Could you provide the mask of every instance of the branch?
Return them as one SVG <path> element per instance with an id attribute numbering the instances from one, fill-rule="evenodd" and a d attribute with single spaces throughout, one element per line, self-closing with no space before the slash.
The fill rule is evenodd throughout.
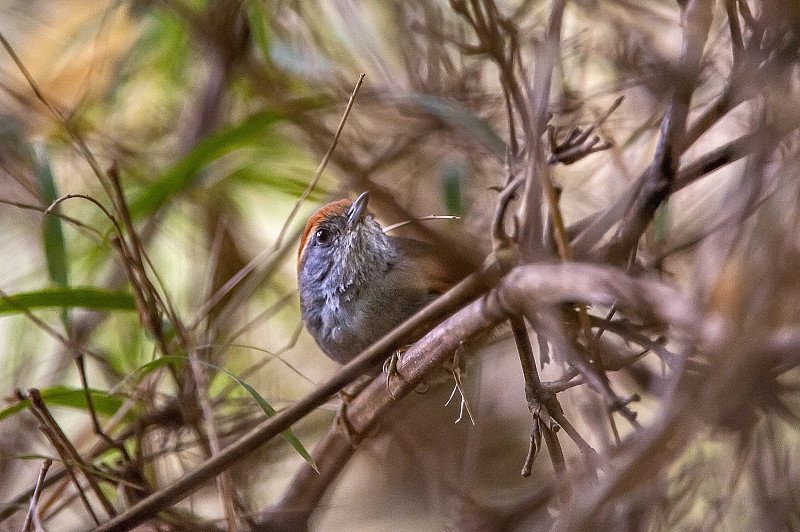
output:
<path id="1" fill-rule="evenodd" d="M 22 529 L 23 532 L 28 532 L 38 510 L 36 507 L 38 503 L 46 476 L 49 469 L 52 464 L 52 460 L 48 458 L 44 460 L 35 487 L 34 492 L 31 498 L 29 508 Z"/>
<path id="2" fill-rule="evenodd" d="M 671 192 L 674 178 L 678 170 L 680 153 L 684 141 L 688 112 L 700 69 L 704 46 L 712 20 L 712 3 L 705 0 L 690 0 L 683 6 L 682 23 L 684 30 L 683 43 L 677 81 L 661 129 L 661 137 L 653 160 L 616 233 L 608 244 L 604 246 L 601 256 L 615 263 L 626 260 L 649 224 L 656 210 Z"/>
<path id="3" fill-rule="evenodd" d="M 328 163 L 336 147 L 345 123 L 350 113 L 356 97 L 365 77 L 365 73 L 361 73 L 357 81 L 349 99 L 332 141 L 328 150 L 325 154 L 307 187 L 296 202 L 279 233 L 273 246 L 273 251 L 279 249 L 287 232 L 299 209 L 302 204 L 315 187 Z"/>
<path id="4" fill-rule="evenodd" d="M 547 162 L 552 165 L 559 163 L 569 165 L 574 163 L 590 154 L 608 149 L 613 146 L 613 142 L 607 139 L 602 141 L 599 136 L 590 137 L 622 103 L 624 96 L 619 96 L 606 111 L 584 130 L 579 127 L 573 128 L 564 140 L 558 142 L 556 128 L 551 125 L 547 128 L 551 154 Z"/>
<path id="5" fill-rule="evenodd" d="M 97 528 L 95 532 L 106 532 L 127 530 L 155 516 L 158 512 L 179 501 L 201 488 L 203 484 L 246 456 L 327 401 L 340 390 L 382 362 L 392 351 L 410 341 L 423 325 L 450 313 L 494 284 L 507 269 L 510 262 L 506 256 L 493 256 L 491 260 L 487 260 L 482 271 L 470 276 L 374 344 L 346 365 L 332 378 L 298 402 L 257 426 L 233 444 L 206 461 L 199 467 L 172 484 L 145 499 Z M 356 421 L 348 416 L 356 431 L 363 429 Z M 398 390 L 393 390 L 395 396 L 399 396 Z M 380 387 L 385 390 L 385 384 L 381 383 Z"/>
<path id="6" fill-rule="evenodd" d="M 542 143 L 542 137 L 546 129 L 552 71 L 558 60 L 560 49 L 561 27 L 566 0 L 554 0 L 545 45 L 538 55 L 534 72 L 534 85 L 532 93 L 532 118 L 533 130 L 529 135 L 527 175 L 519 213 L 519 230 L 515 237 L 523 257 L 530 260 L 540 254 L 542 245 L 541 208 L 541 192 L 545 196 L 549 210 L 549 214 L 553 221 L 559 253 L 563 260 L 570 260 L 571 254 L 565 229 L 558 205 L 558 198 L 549 173 Z"/>
<path id="7" fill-rule="evenodd" d="M 620 270 L 582 264 L 530 265 L 517 267 L 502 279 L 497 287 L 457 312 L 409 348 L 398 365 L 397 386 L 392 389 L 394 397 L 401 397 L 411 391 L 433 370 L 450 357 L 463 340 L 491 328 L 512 315 L 531 314 L 558 303 L 579 300 L 591 303 L 610 305 L 614 302 L 673 325 L 685 334 L 699 339 L 716 338 L 720 324 L 714 319 L 704 319 L 693 303 L 672 288 L 657 282 L 632 278 Z M 290 407 L 262 423 L 233 444 L 171 485 L 154 494 L 97 528 L 97 532 L 121 531 L 136 526 L 199 489 L 204 483 L 243 458 L 322 404 L 340 389 L 374 366 L 429 318 L 456 306 L 467 296 L 479 293 L 503 271 L 503 256 L 488 262 L 481 275 L 470 276 L 450 293 L 440 298 L 365 351 L 322 386 Z M 357 434 L 366 434 L 377 419 L 395 404 L 382 379 L 376 379 L 350 404 L 348 420 Z"/>

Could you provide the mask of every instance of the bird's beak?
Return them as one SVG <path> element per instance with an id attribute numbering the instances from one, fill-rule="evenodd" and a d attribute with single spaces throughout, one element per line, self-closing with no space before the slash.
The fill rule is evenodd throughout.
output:
<path id="1" fill-rule="evenodd" d="M 369 198 L 369 194 L 366 190 L 353 203 L 348 212 L 347 224 L 349 229 L 353 227 L 363 219 L 367 212 L 367 207 Z"/>

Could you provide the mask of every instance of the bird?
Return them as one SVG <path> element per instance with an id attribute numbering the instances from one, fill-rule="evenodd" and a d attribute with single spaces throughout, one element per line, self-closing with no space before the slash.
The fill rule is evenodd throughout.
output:
<path id="1" fill-rule="evenodd" d="M 344 199 L 327 204 L 315 212 L 307 222 L 299 244 L 297 266 L 301 313 L 303 323 L 323 352 L 337 363 L 346 364 L 361 352 L 445 291 L 453 282 L 433 255 L 430 245 L 418 240 L 387 235 L 368 209 L 369 193 L 364 191 L 355 201 Z"/>

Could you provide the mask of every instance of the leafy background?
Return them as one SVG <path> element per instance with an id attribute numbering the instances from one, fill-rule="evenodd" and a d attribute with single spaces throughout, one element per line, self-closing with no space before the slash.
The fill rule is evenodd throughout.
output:
<path id="1" fill-rule="evenodd" d="M 432 214 L 461 216 L 404 228 L 416 237 L 434 231 L 462 247 L 444 260 L 467 255 L 478 265 L 492 248 L 490 224 L 507 171 L 509 145 L 523 126 L 507 123 L 507 79 L 459 9 L 498 11 L 513 30 L 491 20 L 515 44 L 514 75 L 530 88 L 552 8 L 549 2 L 326 1 L 190 0 L 67 3 L 39 0 L 4 2 L 0 9 L 0 31 L 7 45 L 0 57 L 0 394 L 0 528 L 19 531 L 44 457 L 54 458 L 34 525 L 47 530 L 84 530 L 96 524 L 77 494 L 85 490 L 99 521 L 104 521 L 102 496 L 119 510 L 173 482 L 277 410 L 293 404 L 338 370 L 301 327 L 295 285 L 296 240 L 306 218 L 323 202 L 371 190 L 371 208 L 385 225 Z M 642 468 L 642 477 L 606 494 L 590 522 L 604 527 L 750 529 L 798 526 L 797 355 L 763 366 L 761 348 L 797 327 L 798 261 L 798 10 L 790 0 L 714 2 L 699 78 L 694 79 L 690 127 L 711 108 L 718 110 L 680 160 L 683 166 L 745 134 L 776 134 L 768 149 L 752 142 L 733 162 L 667 197 L 638 241 L 636 274 L 674 286 L 712 317 L 724 317 L 731 365 L 698 347 L 687 355 L 715 376 L 727 368 L 736 375 L 705 396 L 701 413 L 673 428 L 686 437 L 670 440 Z M 532 433 L 524 382 L 510 333 L 502 329 L 480 345 L 463 381 L 476 424 L 459 418 L 458 398 L 445 407 L 453 379 L 406 398 L 356 454 L 310 521 L 320 529 L 494 529 L 569 528 L 569 486 L 579 490 L 590 460 L 564 437 L 568 472 L 556 471 L 543 455 L 536 458 L 531 478 L 519 477 Z M 595 131 L 608 149 L 551 168 L 566 226 L 576 232 L 615 203 L 651 162 L 678 73 L 685 2 L 569 2 L 550 94 L 550 121 L 561 134 L 595 122 L 622 94 L 624 101 Z M 268 515 L 334 417 L 335 399 L 297 423 L 285 441 L 276 439 L 153 520 L 153 529 L 249 529 Z M 575 382 L 559 395 L 569 418 L 605 461 L 627 456 L 618 441 L 636 441 L 637 429 L 607 409 L 586 383 Z M 642 426 L 656 425 L 669 409 L 669 391 L 681 377 L 650 352 L 611 379 L 621 396 L 640 394 L 633 407 Z M 25 396 L 34 387 L 86 464 L 75 488 Z M 328 167 L 303 202 L 298 203 L 331 143 L 345 105 L 361 72 L 367 74 Z M 666 324 L 642 324 L 642 333 L 676 353 L 683 348 Z M 541 378 L 559 381 L 568 366 L 556 353 Z M 748 47 L 738 51 L 730 33 L 737 25 Z M 93 430 L 94 415 L 114 445 Z M 99 497 L 86 477 L 100 478 Z M 146 255 L 134 273 L 136 248 Z M 631 348 L 623 333 L 614 348 Z"/>

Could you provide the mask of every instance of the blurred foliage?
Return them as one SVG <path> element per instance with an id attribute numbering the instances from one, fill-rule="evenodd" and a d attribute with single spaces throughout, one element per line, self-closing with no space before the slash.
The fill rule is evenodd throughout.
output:
<path id="1" fill-rule="evenodd" d="M 102 492 L 119 511 L 172 483 L 275 412 L 295 403 L 336 370 L 301 328 L 294 287 L 296 242 L 306 217 L 323 201 L 371 190 L 371 207 L 385 225 L 432 214 L 458 214 L 461 223 L 434 221 L 405 227 L 411 236 L 454 242 L 478 265 L 489 251 L 497 193 L 516 169 L 508 153 L 525 132 L 519 116 L 509 127 L 508 81 L 491 54 L 507 53 L 529 99 L 552 5 L 540 1 L 497 2 L 500 19 L 490 17 L 492 2 L 199 0 L 59 2 L 10 0 L 0 5 L 0 31 L 34 82 L 32 86 L 6 49 L 0 59 L 0 392 L 0 529 L 20 530 L 39 468 L 29 457 L 56 455 L 25 390 L 35 388 L 85 462 L 104 471 Z M 701 377 L 709 381 L 695 394 L 697 417 L 674 426 L 671 438 L 640 466 L 644 479 L 622 479 L 583 521 L 607 529 L 778 529 L 798 527 L 798 379 L 796 355 L 770 359 L 786 329 L 798 327 L 800 194 L 797 125 L 800 9 L 793 0 L 717 1 L 692 101 L 688 131 L 711 109 L 719 115 L 691 142 L 670 155 L 684 167 L 748 132 L 757 138 L 724 169 L 671 190 L 630 257 L 614 265 L 676 287 L 726 325 L 725 359 L 686 347 L 665 325 L 618 319 L 613 351 L 628 353 L 641 334 L 650 342 L 634 364 L 610 377 L 614 387 L 643 397 L 634 407 L 645 427 L 663 423 L 674 395 Z M 386 439 L 377 438 L 354 461 L 312 522 L 320 529 L 550 529 L 553 524 L 569 529 L 568 510 L 585 510 L 565 485 L 595 486 L 575 445 L 565 445 L 570 474 L 555 473 L 544 456 L 537 457 L 531 479 L 518 478 L 531 432 L 525 386 L 513 346 L 501 341 L 464 379 L 478 418 L 476 427 L 452 426 L 458 406 L 442 407 L 450 389 L 407 399 L 408 409 L 385 423 Z M 611 148 L 550 169 L 570 236 L 593 227 L 602 234 L 578 258 L 606 263 L 591 254 L 612 237 L 626 213 L 612 208 L 651 163 L 676 82 L 682 36 L 680 1 L 569 2 L 550 97 L 548 120 L 560 140 L 596 121 L 620 94 L 626 99 L 595 131 Z M 250 529 L 277 502 L 333 417 L 333 407 L 317 410 L 283 434 L 289 444 L 267 444 L 182 504 L 158 514 L 159 527 L 172 530 Z M 603 399 L 584 385 L 566 388 L 560 397 L 576 427 L 608 463 L 621 463 L 640 442 L 631 424 L 612 428 Z M 62 463 L 51 468 L 38 508 L 45 529 L 88 529 L 94 525 Z M 331 140 L 359 72 L 367 74 L 330 165 L 293 220 L 289 218 Z M 486 27 L 507 37 L 486 48 L 457 9 L 481 4 Z M 557 352 L 542 376 L 556 382 L 571 370 Z M 661 348 L 681 352 L 683 368 L 668 367 L 653 354 Z M 730 6 L 744 41 L 730 38 Z M 97 494 L 90 497 L 100 522 L 108 519 Z M 618 309 L 596 307 L 591 316 L 610 319 Z M 90 493 L 86 476 L 79 476 L 80 489 Z"/>

